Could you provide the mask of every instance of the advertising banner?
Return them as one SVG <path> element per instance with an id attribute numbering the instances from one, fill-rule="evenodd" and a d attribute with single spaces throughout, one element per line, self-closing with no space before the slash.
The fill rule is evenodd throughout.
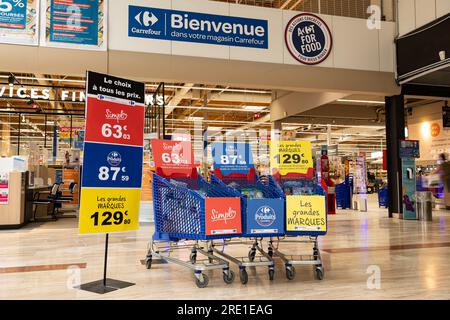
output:
<path id="1" fill-rule="evenodd" d="M 145 88 L 144 83 L 137 82 L 94 72 L 88 72 L 87 79 L 86 122 L 84 150 L 84 162 L 80 210 L 79 233 L 104 233 L 137 230 L 138 226 L 142 179 L 143 139 Z M 134 129 L 140 127 L 142 131 Z M 115 113 L 119 108 L 121 112 Z M 128 114 L 134 116 L 122 116 Z"/>
<path id="2" fill-rule="evenodd" d="M 285 223 L 284 204 L 284 200 L 280 199 L 247 199 L 247 228 L 246 233 L 252 234 L 277 233 L 283 232 Z"/>
<path id="3" fill-rule="evenodd" d="M 286 196 L 286 220 L 287 231 L 304 231 L 327 232 L 326 204 L 325 201 L 325 196 Z"/>
<path id="4" fill-rule="evenodd" d="M 236 143 L 232 142 L 228 143 L 221 143 L 217 142 L 212 144 L 212 153 L 214 169 L 218 168 L 224 176 L 233 173 L 248 174 L 249 170 L 254 167 L 253 158 L 250 144 L 246 143 Z"/>
<path id="5" fill-rule="evenodd" d="M 48 46 L 86 49 L 95 50 L 106 50 L 106 0 L 48 0 L 42 2 L 43 10 L 46 14 L 42 16 L 41 29 L 41 44 Z"/>
<path id="6" fill-rule="evenodd" d="M 38 43 L 38 31 L 39 11 L 38 0 L 0 0 L 0 43 L 22 44 L 37 45 Z"/>
<path id="7" fill-rule="evenodd" d="M 9 201 L 9 173 L 7 172 L 0 172 L 0 205 L 7 205 Z"/>
<path id="8" fill-rule="evenodd" d="M 194 156 L 192 150 L 192 146 L 191 142 L 185 141 L 162 140 L 152 139 L 151 143 L 153 159 L 156 168 L 159 168 L 163 170 L 164 175 L 169 176 L 173 174 L 180 174 L 185 176 L 189 176 L 194 166 Z"/>
<path id="9" fill-rule="evenodd" d="M 403 214 L 403 219 L 408 220 L 413 220 L 417 219 L 416 208 L 416 177 L 415 158 L 402 158 L 402 192 Z"/>
<path id="10" fill-rule="evenodd" d="M 128 33 L 129 37 L 156 39 L 200 43 L 266 49 L 268 48 L 268 20 L 254 19 L 193 12 L 128 5 Z"/>
<path id="11" fill-rule="evenodd" d="M 241 215 L 240 198 L 206 198 L 205 211 L 205 218 L 206 222 L 205 231 L 206 235 L 216 235 L 237 234 L 241 233 Z"/>
<path id="12" fill-rule="evenodd" d="M 282 175 L 293 173 L 305 174 L 314 167 L 312 156 L 312 147 L 310 141 L 273 141 L 271 144 L 271 155 L 270 159 L 271 171 L 273 173 L 278 172 Z"/>

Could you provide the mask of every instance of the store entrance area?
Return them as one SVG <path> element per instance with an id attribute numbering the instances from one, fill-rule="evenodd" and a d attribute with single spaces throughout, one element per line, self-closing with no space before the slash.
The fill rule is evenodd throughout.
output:
<path id="1" fill-rule="evenodd" d="M 97 280 L 102 276 L 105 245 L 104 234 L 79 234 L 80 201 L 83 170 L 90 170 L 85 161 L 86 110 L 85 78 L 65 75 L 31 75 L 2 72 L 0 77 L 5 94 L 0 100 L 0 150 L 2 165 L 0 219 L 0 299 L 34 299 L 43 296 L 49 299 L 130 299 L 357 299 L 446 298 L 450 277 L 448 262 L 450 214 L 445 209 L 442 192 L 434 191 L 429 217 L 409 220 L 399 216 L 389 217 L 388 180 L 385 97 L 381 95 L 335 94 L 320 103 L 315 93 L 286 92 L 274 89 L 199 83 L 173 83 L 145 82 L 145 110 L 142 167 L 142 190 L 135 204 L 139 209 L 139 231 L 110 234 L 108 275 L 137 285 L 102 296 L 77 289 L 79 285 Z M 207 207 L 211 189 L 191 188 L 192 182 L 163 175 L 158 160 L 169 162 L 179 169 L 176 157 L 157 151 L 151 142 L 155 140 L 176 146 L 186 143 L 192 154 L 191 168 L 198 178 L 197 184 L 214 184 L 214 177 L 224 178 L 214 186 L 229 197 L 260 201 L 281 200 L 283 210 L 289 196 L 322 197 L 325 230 L 308 232 L 308 241 L 314 243 L 313 254 L 304 243 L 292 243 L 277 229 L 266 229 L 275 219 L 268 207 L 257 206 L 255 216 L 265 231 L 276 234 L 257 243 L 264 252 L 288 251 L 289 256 L 269 256 L 263 269 L 247 263 L 228 264 L 236 276 L 234 283 L 221 270 L 201 269 L 210 282 L 194 285 L 193 278 L 199 274 L 161 257 L 149 244 L 162 233 L 158 228 L 173 228 L 175 217 L 166 218 L 178 210 L 191 213 L 195 205 L 187 206 L 178 191 L 193 193 L 203 211 Z M 427 141 L 444 133 L 437 129 L 435 114 L 424 106 L 439 108 L 441 101 L 431 102 L 410 98 L 406 102 L 408 137 L 420 141 L 422 158 L 417 159 L 409 180 L 430 180 L 439 164 L 435 156 L 446 148 L 435 148 Z M 244 152 L 251 162 L 238 162 L 257 177 L 260 190 L 244 187 L 218 174 L 230 169 L 227 148 L 219 157 L 217 143 L 246 146 Z M 306 167 L 298 184 L 288 184 L 277 178 L 273 163 L 277 158 L 272 149 L 279 141 L 305 150 L 289 155 L 297 174 L 302 163 Z M 238 246 L 229 245 L 224 239 L 216 237 L 215 249 L 233 257 L 248 256 L 257 245 L 247 241 Z M 176 239 L 178 247 L 185 249 L 169 253 L 190 266 L 197 264 L 191 250 L 200 239 L 196 238 Z M 105 119 L 121 123 L 127 116 L 124 111 L 105 109 Z M 108 163 L 114 167 L 124 161 L 118 151 L 107 154 Z M 216 220 L 224 220 L 226 230 L 235 230 L 225 224 L 236 212 L 227 210 L 225 218 L 216 210 Z M 131 171 L 128 167 L 116 171 L 121 181 L 127 182 Z M 103 137 L 115 134 L 112 124 L 100 127 Z M 102 181 L 107 180 L 105 171 L 96 167 L 95 172 Z M 434 184 L 423 182 L 421 191 L 430 191 Z M 308 104 L 295 102 L 299 97 L 312 99 Z M 280 190 L 281 194 L 271 195 L 267 188 Z M 159 178 L 168 192 L 153 182 Z M 128 138 L 127 128 L 122 126 L 122 137 Z M 154 219 L 158 216 L 165 221 L 163 227 Z M 289 258 L 308 255 L 312 260 Z M 282 113 L 294 105 L 296 112 Z M 160 209 L 172 200 L 172 207 Z M 290 236 L 299 235 L 294 228 Z"/>

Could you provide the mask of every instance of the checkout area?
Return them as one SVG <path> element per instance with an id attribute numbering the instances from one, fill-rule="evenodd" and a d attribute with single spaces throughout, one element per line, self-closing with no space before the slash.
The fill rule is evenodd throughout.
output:
<path id="1" fill-rule="evenodd" d="M 61 218 L 77 218 L 76 214 L 78 210 L 80 170 L 80 166 L 56 167 L 40 165 L 28 166 L 25 158 L 16 156 L 7 158 L 0 158 L 0 229 L 15 229 L 23 227 L 28 223 L 54 221 Z"/>

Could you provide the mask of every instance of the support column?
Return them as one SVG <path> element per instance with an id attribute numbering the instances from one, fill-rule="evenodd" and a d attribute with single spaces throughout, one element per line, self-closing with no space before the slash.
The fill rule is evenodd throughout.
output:
<path id="1" fill-rule="evenodd" d="M 399 148 L 400 140 L 405 138 L 405 126 L 404 103 L 404 99 L 403 95 L 398 95 L 385 98 L 386 118 L 386 130 L 387 152 L 387 171 L 388 183 L 389 205 L 389 217 L 392 218 L 394 213 L 401 214 L 403 209 L 402 202 L 402 178 L 401 159 L 399 156 Z"/>

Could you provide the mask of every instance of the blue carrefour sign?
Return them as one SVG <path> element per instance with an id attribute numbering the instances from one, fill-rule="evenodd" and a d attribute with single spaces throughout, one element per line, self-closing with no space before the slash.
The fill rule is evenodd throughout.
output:
<path id="1" fill-rule="evenodd" d="M 132 37 L 192 42 L 232 46 L 257 48 L 264 49 L 268 49 L 268 21 L 264 20 L 199 13 L 183 11 L 135 6 L 129 5 L 129 24 L 128 35 Z"/>

